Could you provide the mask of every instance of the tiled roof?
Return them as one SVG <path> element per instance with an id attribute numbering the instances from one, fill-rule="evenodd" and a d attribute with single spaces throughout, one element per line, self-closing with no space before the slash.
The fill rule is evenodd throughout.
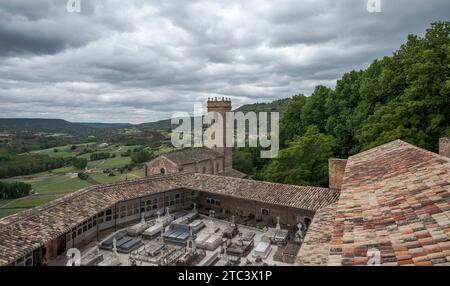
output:
<path id="1" fill-rule="evenodd" d="M 180 166 L 182 165 L 194 163 L 216 158 L 223 157 L 223 155 L 209 148 L 203 147 L 202 148 L 198 148 L 186 149 L 172 152 L 164 154 L 163 156 Z"/>
<path id="2" fill-rule="evenodd" d="M 315 211 L 332 203 L 337 201 L 339 197 L 339 191 L 326 188 L 289 185 L 228 177 L 213 175 L 195 173 L 191 175 L 191 179 L 184 182 L 185 187 L 206 192 L 210 192 L 268 203 Z"/>
<path id="3" fill-rule="evenodd" d="M 230 170 L 225 170 L 221 172 L 218 173 L 218 175 L 229 177 L 242 178 L 247 178 L 248 176 L 248 175 L 244 173 L 234 169 L 228 169 Z"/>
<path id="4" fill-rule="evenodd" d="M 297 257 L 296 264 L 304 266 L 323 266 L 327 265 L 329 251 L 336 211 L 337 203 L 333 203 L 317 211 L 309 227 Z"/>
<path id="5" fill-rule="evenodd" d="M 221 176 L 192 173 L 178 173 L 171 175 L 154 176 L 136 180 L 113 184 L 90 187 L 56 200 L 45 205 L 0 220 L 0 265 L 7 264 L 35 249 L 46 242 L 63 234 L 95 215 L 99 212 L 108 208 L 121 201 L 179 188 L 191 188 L 197 190 L 287 206 L 315 210 L 325 206 L 337 200 L 340 192 L 323 188 L 305 187 L 268 183 Z"/>
<path id="6" fill-rule="evenodd" d="M 364 265 L 368 262 L 367 253 L 368 249 L 375 248 L 381 253 L 381 265 L 437 265 L 450 263 L 450 159 L 432 153 L 398 140 L 350 157 L 346 167 L 340 198 L 338 202 L 329 258 L 328 265 Z"/>

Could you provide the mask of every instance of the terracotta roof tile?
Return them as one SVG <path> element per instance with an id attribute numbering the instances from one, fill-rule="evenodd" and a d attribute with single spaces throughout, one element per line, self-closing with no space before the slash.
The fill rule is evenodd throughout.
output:
<path id="1" fill-rule="evenodd" d="M 209 148 L 204 147 L 202 148 L 198 148 L 186 149 L 172 152 L 161 155 L 178 165 L 184 165 L 216 158 L 223 157 L 223 155 Z"/>
<path id="2" fill-rule="evenodd" d="M 386 265 L 425 265 L 446 263 L 445 255 L 441 246 L 448 247 L 449 240 L 450 208 L 450 160 L 446 158 L 419 148 L 399 140 L 392 142 L 356 155 L 349 158 L 346 166 L 340 199 L 337 204 L 336 216 L 328 260 L 330 265 L 349 265 L 360 264 L 366 254 L 361 248 L 365 246 L 379 249 L 381 254 L 381 264 Z"/>
<path id="3" fill-rule="evenodd" d="M 249 176 L 248 175 L 244 173 L 234 169 L 228 169 L 230 170 L 225 170 L 221 172 L 218 173 L 218 175 L 229 177 L 241 178 L 245 178 Z"/>
<path id="4" fill-rule="evenodd" d="M 300 265 L 309 266 L 314 266 L 327 265 L 330 249 L 330 243 L 332 236 L 332 232 L 336 211 L 337 203 L 333 203 L 317 211 L 309 227 L 297 257 L 296 263 Z M 331 252 L 337 251 L 334 248 Z"/>

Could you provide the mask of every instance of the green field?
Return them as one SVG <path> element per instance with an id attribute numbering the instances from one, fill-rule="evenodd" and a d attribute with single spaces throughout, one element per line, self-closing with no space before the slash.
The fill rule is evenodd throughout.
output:
<path id="1" fill-rule="evenodd" d="M 0 207 L 1 207 L 6 204 L 12 201 L 13 200 L 0 200 Z"/>
<path id="2" fill-rule="evenodd" d="M 142 148 L 142 146 L 140 145 L 120 146 L 112 145 L 106 148 L 99 149 L 94 152 L 83 154 L 77 157 L 84 158 L 85 158 L 89 160 L 90 156 L 95 153 L 103 153 L 107 152 L 108 153 L 115 154 L 116 156 L 120 156 L 121 154 L 126 152 L 129 150 L 133 150 L 138 148 Z"/>
<path id="3" fill-rule="evenodd" d="M 46 203 L 51 201 L 57 198 L 61 197 L 61 195 L 41 196 L 37 195 L 39 196 L 34 196 L 30 198 L 28 198 L 18 199 L 12 202 L 7 205 L 7 208 L 2 208 L 4 211 L 5 209 L 30 208 L 35 207 Z"/>
<path id="4" fill-rule="evenodd" d="M 51 157 L 59 158 L 74 157 L 78 154 L 79 151 L 75 150 L 71 150 L 71 146 L 73 146 L 74 145 L 64 145 L 66 146 L 62 146 L 51 148 L 40 150 L 29 152 L 32 154 L 36 154 L 47 155 Z M 91 146 L 97 144 L 95 143 L 86 143 L 82 144 L 76 144 L 75 146 Z M 57 150 L 57 152 L 54 151 Z"/>
<path id="5" fill-rule="evenodd" d="M 135 169 L 127 174 L 133 175 L 131 177 L 135 176 L 133 177 L 135 178 L 140 177 L 144 177 L 144 168 L 139 168 L 141 169 Z"/>
<path id="6" fill-rule="evenodd" d="M 69 193 L 74 192 L 91 185 L 91 184 L 78 178 L 78 177 L 73 178 L 66 176 L 54 176 L 46 178 L 27 180 L 22 181 L 32 185 L 33 188 L 38 194 L 27 197 L 14 200 L 0 200 L 0 218 L 31 208 L 44 204 Z"/>
<path id="7" fill-rule="evenodd" d="M 95 183 L 105 184 L 134 179 L 145 176 L 143 168 L 135 169 L 130 172 L 113 176 L 109 176 L 109 174 L 102 173 L 103 170 L 119 168 L 131 163 L 131 157 L 122 157 L 121 154 L 134 149 L 143 147 L 141 145 L 125 146 L 121 146 L 111 145 L 107 148 L 97 149 L 94 145 L 97 143 L 88 143 L 95 152 L 84 154 L 78 157 L 88 158 L 88 169 L 96 169 L 96 173 L 89 173 L 91 180 L 86 181 L 82 180 L 77 177 L 69 176 L 68 174 L 81 172 L 73 166 L 67 166 L 49 171 L 33 174 L 24 179 L 18 179 L 20 181 L 31 184 L 36 194 L 31 196 L 15 200 L 0 200 L 0 218 L 34 207 L 41 205 L 60 197 L 87 187 Z M 57 147 L 30 152 L 34 154 L 45 154 L 54 157 L 65 158 L 77 156 L 81 149 L 71 150 L 71 145 Z M 115 155 L 115 158 L 110 158 L 105 160 L 89 161 L 90 154 L 100 152 L 107 152 Z M 167 146 L 157 149 L 158 153 L 164 153 L 173 149 Z M 16 177 L 5 180 L 8 181 L 17 181 Z M 55 148 L 59 152 L 54 152 Z M 87 145 L 81 144 L 77 146 Z"/>
<path id="8" fill-rule="evenodd" d="M 104 169 L 119 168 L 131 163 L 131 159 L 130 157 L 126 157 L 116 156 L 118 157 L 103 160 L 93 161 L 88 162 L 88 167 L 89 169 L 96 168 Z"/>
<path id="9" fill-rule="evenodd" d="M 154 155 L 157 156 L 166 153 L 171 152 L 176 150 L 178 150 L 171 145 L 162 144 L 164 145 L 162 145 L 155 149 L 153 149 Z"/>
<path id="10" fill-rule="evenodd" d="M 53 176 L 48 178 L 40 179 L 26 180 L 22 182 L 31 184 L 34 190 L 35 190 L 41 195 L 51 194 L 66 193 L 70 193 L 89 186 L 89 183 L 78 178 L 71 178 L 67 176 Z"/>
<path id="11" fill-rule="evenodd" d="M 58 147 L 46 149 L 35 151 L 29 152 L 32 154 L 49 155 L 47 156 L 58 158 L 64 158 L 74 156 L 74 153 L 71 152 L 70 147 L 71 146 L 64 146 L 62 147 Z M 53 151 L 55 150 L 58 150 L 58 152 Z"/>
<path id="12" fill-rule="evenodd" d="M 21 211 L 26 210 L 25 208 L 23 209 L 17 209 L 19 208 L 13 209 L 4 209 L 0 208 L 0 218 L 4 217 L 17 213 Z"/>
<path id="13" fill-rule="evenodd" d="M 105 184 L 112 183 L 126 180 L 130 180 L 143 177 L 144 176 L 144 172 L 143 168 L 139 169 L 136 169 L 130 172 L 113 176 L 109 176 L 109 174 L 101 173 L 92 173 L 88 175 L 94 180 L 102 184 Z"/>
<path id="14" fill-rule="evenodd" d="M 77 167 L 71 166 L 65 166 L 60 168 L 51 170 L 51 173 L 58 174 L 73 173 L 77 173 L 81 171 L 76 168 Z"/>

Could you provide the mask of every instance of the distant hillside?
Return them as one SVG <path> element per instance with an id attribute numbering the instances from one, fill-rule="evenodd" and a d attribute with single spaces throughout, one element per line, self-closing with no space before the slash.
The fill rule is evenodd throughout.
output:
<path id="1" fill-rule="evenodd" d="M 276 100 L 272 102 L 268 103 L 256 103 L 252 104 L 244 105 L 234 110 L 236 112 L 240 111 L 245 113 L 250 111 L 259 112 L 270 112 L 277 111 L 281 113 L 285 110 L 287 106 L 291 99 L 289 97 L 284 99 Z M 166 119 L 164 120 L 160 120 L 155 122 L 145 123 L 135 125 L 136 128 L 150 130 L 172 130 L 171 123 L 171 119 Z"/>
<path id="2" fill-rule="evenodd" d="M 65 120 L 59 119 L 44 119 L 14 118 L 10 118 L 4 119 L 0 118 L 0 130 L 15 132 L 20 132 L 24 131 L 35 132 L 61 133 L 65 133 L 73 135 L 83 135 L 94 134 L 96 131 L 96 129 L 92 127 L 77 123 L 72 123 Z"/>
<path id="3" fill-rule="evenodd" d="M 287 106 L 291 99 L 290 98 L 286 98 L 284 99 L 276 100 L 272 102 L 268 103 L 257 103 L 244 105 L 236 109 L 235 111 L 247 112 L 251 111 L 256 112 L 273 112 L 277 111 L 281 113 L 285 110 Z"/>
<path id="4" fill-rule="evenodd" d="M 135 127 L 139 129 L 153 130 L 157 131 L 156 130 L 160 131 L 163 130 L 171 130 L 171 119 L 163 119 L 165 120 L 161 120 L 154 122 L 144 123 L 135 125 Z"/>
<path id="5" fill-rule="evenodd" d="M 0 119 L 0 130 L 16 132 L 26 131 L 33 132 L 64 133 L 75 135 L 98 135 L 96 136 L 108 134 L 111 130 L 123 128 L 131 128 L 133 127 L 141 130 L 158 131 L 172 130 L 171 119 L 166 119 L 153 122 L 145 123 L 134 125 L 127 123 L 74 123 L 59 119 L 52 119 L 14 118 Z M 258 103 L 243 105 L 234 111 L 250 112 L 248 111 L 261 112 L 263 111 L 268 112 L 274 111 L 283 112 L 291 99 L 290 98 L 286 98 L 267 103 Z"/>
<path id="6" fill-rule="evenodd" d="M 129 123 L 107 123 L 87 122 L 83 122 L 81 123 L 77 123 L 75 124 L 80 124 L 86 126 L 99 129 L 112 129 L 125 128 L 129 128 L 133 127 L 133 125 Z"/>

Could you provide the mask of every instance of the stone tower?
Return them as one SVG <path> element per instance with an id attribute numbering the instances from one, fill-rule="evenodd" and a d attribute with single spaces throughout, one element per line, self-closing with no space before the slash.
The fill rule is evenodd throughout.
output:
<path id="1" fill-rule="evenodd" d="M 223 170 L 228 170 L 232 168 L 232 148 L 226 146 L 226 112 L 231 112 L 231 99 L 222 97 L 221 99 L 215 98 L 208 98 L 207 104 L 208 118 L 208 127 L 209 127 L 217 122 L 216 128 L 209 128 L 207 133 L 208 143 L 207 147 L 216 151 L 224 155 L 224 163 Z M 222 125 L 215 116 L 213 116 L 208 112 L 216 112 L 222 116 Z M 217 144 L 217 140 L 221 142 L 221 144 Z"/>

